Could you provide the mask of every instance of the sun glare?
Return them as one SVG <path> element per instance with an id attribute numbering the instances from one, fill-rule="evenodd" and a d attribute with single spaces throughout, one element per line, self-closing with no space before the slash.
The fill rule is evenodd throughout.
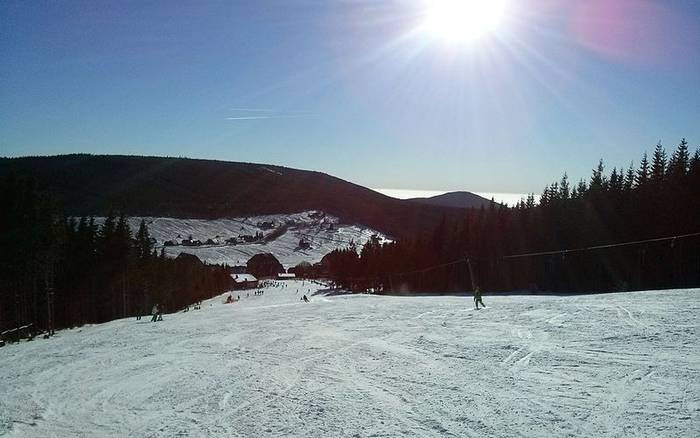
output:
<path id="1" fill-rule="evenodd" d="M 427 32 L 434 37 L 449 43 L 468 43 L 496 30 L 500 26 L 505 12 L 507 0 L 426 0 L 424 28 Z"/>

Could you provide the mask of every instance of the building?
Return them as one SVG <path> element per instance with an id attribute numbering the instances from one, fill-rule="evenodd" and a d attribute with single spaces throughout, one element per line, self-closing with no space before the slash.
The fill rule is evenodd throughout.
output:
<path id="1" fill-rule="evenodd" d="M 258 279 L 254 276 L 250 274 L 230 274 L 234 282 L 234 289 L 252 289 L 258 287 Z"/>
<path id="2" fill-rule="evenodd" d="M 277 275 L 277 279 L 280 280 L 286 280 L 295 279 L 296 277 L 297 276 L 293 273 L 278 273 Z"/>

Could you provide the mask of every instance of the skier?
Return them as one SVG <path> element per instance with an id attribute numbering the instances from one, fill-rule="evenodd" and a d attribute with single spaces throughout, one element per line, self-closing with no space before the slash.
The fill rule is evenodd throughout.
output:
<path id="1" fill-rule="evenodd" d="M 486 307 L 482 300 L 482 294 L 480 288 L 477 286 L 474 290 L 474 300 L 477 311 L 479 309 L 479 305 L 480 303 L 484 309 Z"/>
<path id="2" fill-rule="evenodd" d="M 304 302 L 309 303 L 309 300 L 306 295 L 303 295 L 303 298 Z"/>
<path id="3" fill-rule="evenodd" d="M 158 304 L 155 304 L 152 309 L 152 317 L 151 322 L 156 322 L 158 318 L 159 314 L 159 308 Z"/>

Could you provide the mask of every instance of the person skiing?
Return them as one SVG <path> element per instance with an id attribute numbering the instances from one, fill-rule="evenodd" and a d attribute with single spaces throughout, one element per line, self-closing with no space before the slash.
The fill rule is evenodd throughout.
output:
<path id="1" fill-rule="evenodd" d="M 158 318 L 159 312 L 159 308 L 158 304 L 155 304 L 152 309 L 152 317 L 151 322 L 156 322 Z"/>
<path id="2" fill-rule="evenodd" d="M 474 300 L 477 311 L 479 309 L 479 305 L 480 303 L 484 309 L 486 307 L 482 300 L 482 294 L 480 288 L 477 286 L 474 290 Z"/>
<path id="3" fill-rule="evenodd" d="M 304 302 L 309 303 L 309 300 L 307 296 L 305 295 L 304 294 L 302 300 L 303 298 Z"/>

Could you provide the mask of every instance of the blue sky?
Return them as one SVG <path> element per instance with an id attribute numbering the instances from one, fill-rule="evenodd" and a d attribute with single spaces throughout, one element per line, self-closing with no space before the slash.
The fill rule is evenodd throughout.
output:
<path id="1" fill-rule="evenodd" d="M 366 186 L 397 189 L 537 193 L 566 170 L 573 179 L 587 177 L 601 156 L 611 166 L 626 166 L 661 140 L 670 150 L 685 136 L 694 148 L 700 142 L 700 2 L 690 0 L 630 0 L 607 1 L 508 0 L 503 21 L 494 32 L 464 44 L 449 44 L 419 31 L 429 0 L 302 0 L 194 2 L 148 1 L 31 2 L 6 0 L 0 3 L 0 156 L 60 154 L 73 152 L 181 156 L 277 164 L 323 171 Z"/>

